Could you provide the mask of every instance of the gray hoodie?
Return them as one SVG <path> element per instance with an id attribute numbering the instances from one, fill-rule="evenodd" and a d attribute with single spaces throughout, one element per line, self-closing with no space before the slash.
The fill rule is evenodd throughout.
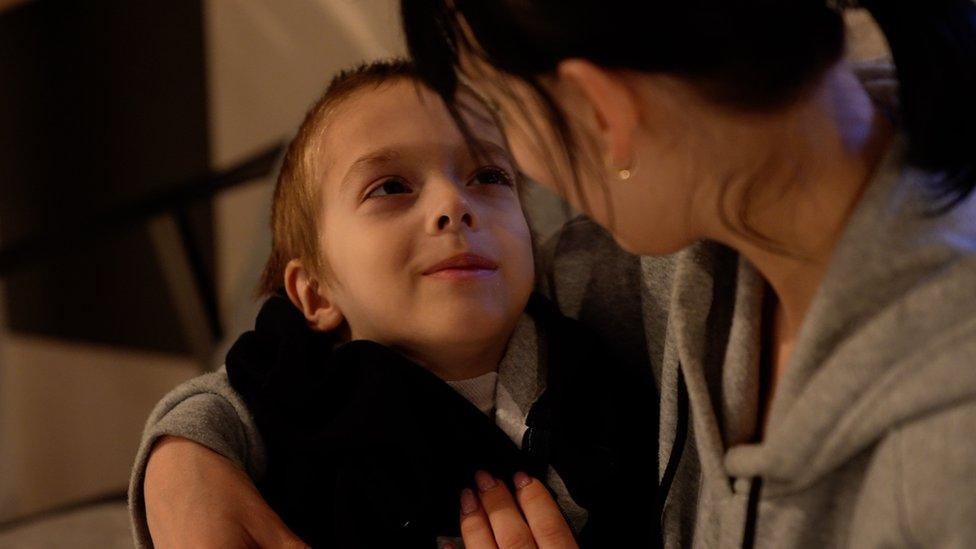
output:
<path id="1" fill-rule="evenodd" d="M 932 176 L 905 166 L 903 142 L 894 143 L 851 217 L 803 325 L 787 369 L 778 385 L 763 442 L 752 441 L 757 416 L 760 319 L 765 284 L 752 266 L 730 249 L 705 241 L 672 256 L 639 258 L 621 251 L 601 228 L 582 217 L 567 224 L 547 246 L 545 290 L 565 314 L 587 323 L 620 352 L 650 366 L 661 393 L 660 455 L 661 501 L 666 543 L 668 547 L 803 547 L 976 546 L 976 194 L 944 216 L 926 216 L 925 186 Z M 187 436 L 231 458 L 259 478 L 265 457 L 256 427 L 220 372 L 188 383 L 167 396 L 150 418 L 133 475 L 129 498 L 138 541 L 147 542 L 141 487 L 148 447 L 161 434 Z"/>
<path id="2" fill-rule="evenodd" d="M 722 245 L 702 242 L 673 256 L 627 260 L 591 222 L 579 220 L 565 227 L 551 251 L 555 265 L 549 287 L 564 311 L 585 321 L 608 317 L 594 306 L 626 308 L 634 299 L 632 271 L 640 270 L 645 340 L 661 393 L 661 478 L 670 488 L 663 516 L 668 547 L 738 547 L 747 544 L 747 522 L 757 547 L 976 546 L 976 195 L 942 217 L 926 216 L 925 174 L 904 166 L 904 145 L 899 139 L 892 147 L 851 218 L 802 327 L 791 359 L 775 395 L 764 441 L 750 444 L 757 421 L 759 338 L 764 281 L 747 261 Z M 601 329 L 607 339 L 628 329 L 626 319 Z M 750 519 L 750 490 L 757 504 Z M 673 480 L 668 479 L 669 460 L 675 468 Z"/>

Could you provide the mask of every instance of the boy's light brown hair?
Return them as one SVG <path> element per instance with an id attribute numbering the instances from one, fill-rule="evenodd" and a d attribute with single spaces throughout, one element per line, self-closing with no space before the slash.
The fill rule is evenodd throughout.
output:
<path id="1" fill-rule="evenodd" d="M 341 101 L 366 87 L 374 88 L 402 79 L 418 80 L 412 64 L 402 58 L 367 63 L 339 73 L 333 78 L 324 93 L 309 110 L 296 135 L 289 145 L 278 176 L 274 192 L 271 217 L 272 249 L 257 290 L 259 297 L 283 292 L 285 266 L 293 259 L 301 259 L 317 272 L 322 272 L 323 265 L 318 248 L 318 234 L 320 202 L 320 172 L 316 169 L 321 157 L 321 139 L 326 130 L 328 115 Z"/>

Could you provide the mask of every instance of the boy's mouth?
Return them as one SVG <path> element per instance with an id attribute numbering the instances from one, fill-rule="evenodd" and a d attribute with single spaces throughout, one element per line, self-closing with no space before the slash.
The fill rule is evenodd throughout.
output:
<path id="1" fill-rule="evenodd" d="M 477 254 L 469 253 L 462 253 L 440 262 L 425 270 L 422 275 L 454 279 L 463 278 L 478 278 L 490 275 L 497 271 L 498 267 L 497 263 Z"/>

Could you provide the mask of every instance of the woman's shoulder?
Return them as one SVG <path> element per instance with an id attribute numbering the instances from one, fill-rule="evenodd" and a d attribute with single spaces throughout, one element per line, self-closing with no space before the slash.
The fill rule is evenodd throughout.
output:
<path id="1" fill-rule="evenodd" d="M 622 249 L 605 229 L 589 218 L 581 215 L 567 222 L 540 248 L 540 290 L 567 316 L 579 319 L 582 315 L 584 306 L 590 306 L 615 308 L 615 302 L 630 301 L 640 298 L 641 258 Z"/>
<path id="2" fill-rule="evenodd" d="M 595 291 L 614 308 L 613 299 L 632 299 L 639 296 L 642 282 L 647 283 L 647 289 L 668 295 L 675 272 L 681 263 L 693 263 L 705 269 L 712 278 L 733 278 L 738 268 L 738 255 L 731 249 L 715 242 L 701 241 L 675 253 L 655 256 L 648 255 L 640 256 L 624 250 L 606 229 L 588 217 L 581 215 L 568 221 L 543 244 L 539 252 L 542 279 L 541 290 L 560 307 L 564 314 L 576 318 L 583 300 Z"/>

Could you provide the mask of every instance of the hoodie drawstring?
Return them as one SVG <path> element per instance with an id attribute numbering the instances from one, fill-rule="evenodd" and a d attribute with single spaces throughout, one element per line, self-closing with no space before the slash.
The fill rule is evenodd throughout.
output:
<path id="1" fill-rule="evenodd" d="M 758 512 L 759 497 L 762 484 L 762 477 L 754 477 L 752 481 L 750 488 L 747 506 L 747 510 L 742 543 L 742 549 L 752 549 L 755 544 L 755 535 Z"/>
<path id="2" fill-rule="evenodd" d="M 678 468 L 686 441 L 688 428 L 689 408 L 689 397 L 680 363 L 678 363 L 678 381 L 677 408 L 678 414 L 674 441 L 656 498 L 655 507 L 661 524 L 661 547 L 664 547 L 664 537 L 665 533 L 664 514 L 666 502 Z"/>

